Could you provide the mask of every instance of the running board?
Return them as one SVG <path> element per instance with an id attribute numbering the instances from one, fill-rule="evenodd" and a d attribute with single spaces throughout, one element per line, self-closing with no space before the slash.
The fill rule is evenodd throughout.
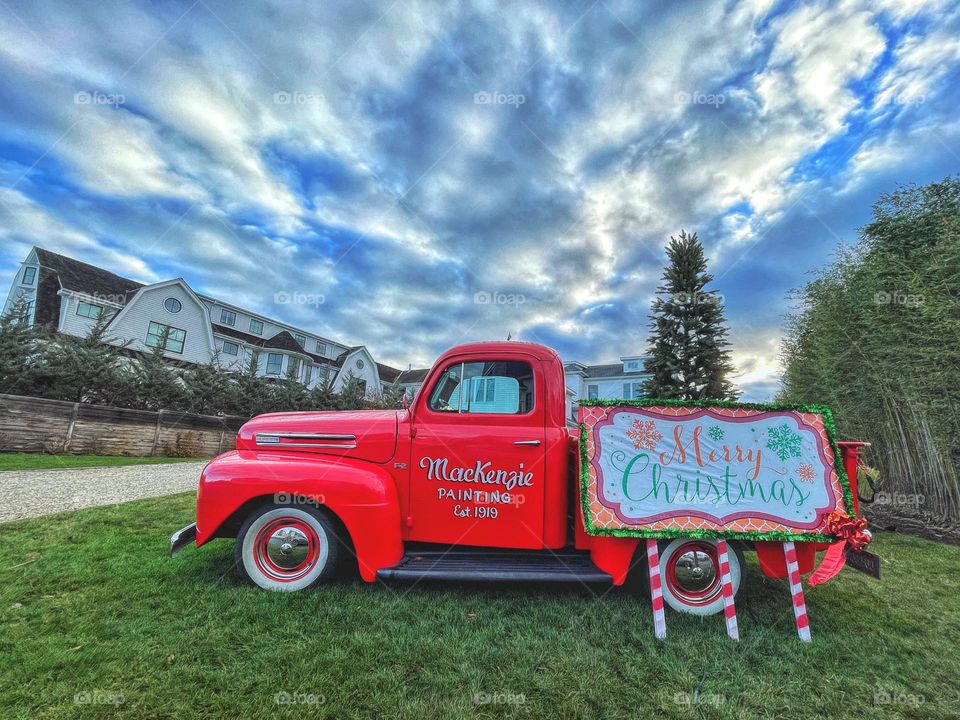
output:
<path id="1" fill-rule="evenodd" d="M 612 583 L 612 577 L 595 566 L 587 553 L 539 551 L 525 551 L 457 550 L 443 551 L 432 550 L 407 553 L 397 565 L 377 571 L 377 578 L 383 580 L 432 580 L 478 582 L 544 582 L 567 583 Z"/>

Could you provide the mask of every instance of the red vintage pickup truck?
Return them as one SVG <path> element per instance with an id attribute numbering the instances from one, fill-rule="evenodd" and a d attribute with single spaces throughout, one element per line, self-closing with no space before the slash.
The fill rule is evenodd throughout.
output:
<path id="1" fill-rule="evenodd" d="M 564 370 L 558 354 L 545 346 L 519 342 L 489 342 L 455 346 L 440 357 L 410 405 L 401 410 L 278 413 L 255 417 L 241 428 L 236 448 L 207 464 L 199 481 L 196 522 L 171 536 L 173 554 L 192 542 L 200 547 L 215 538 L 235 538 L 236 565 L 252 583 L 271 590 L 298 591 L 329 579 L 339 564 L 356 564 L 363 580 L 538 581 L 623 584 L 636 566 L 642 578 L 646 560 L 637 538 L 591 536 L 585 532 L 579 497 L 577 431 L 567 425 Z M 661 541 L 659 554 L 664 600 L 677 611 L 708 616 L 723 609 L 716 540 L 680 538 Z M 771 577 L 787 576 L 781 542 L 731 542 L 730 573 L 735 593 L 744 586 L 744 550 L 756 551 L 762 572 Z M 856 470 L 860 443 L 841 443 L 844 464 L 856 498 Z M 799 572 L 810 572 L 822 543 L 797 543 Z"/>

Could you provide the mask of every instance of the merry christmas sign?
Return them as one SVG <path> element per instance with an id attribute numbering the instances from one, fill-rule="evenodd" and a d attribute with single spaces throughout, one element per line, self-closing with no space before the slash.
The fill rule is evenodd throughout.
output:
<path id="1" fill-rule="evenodd" d="M 580 408 L 581 448 L 581 500 L 588 534 L 648 537 L 690 536 L 772 540 L 831 540 L 827 516 L 850 513 L 852 500 L 835 441 L 830 409 L 822 406 L 777 406 L 740 404 L 704 405 L 643 401 L 582 401 Z"/>

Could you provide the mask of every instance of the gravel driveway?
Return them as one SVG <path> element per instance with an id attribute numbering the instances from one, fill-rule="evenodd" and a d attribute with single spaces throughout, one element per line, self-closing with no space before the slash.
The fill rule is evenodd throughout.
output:
<path id="1" fill-rule="evenodd" d="M 0 523 L 23 518 L 34 517 L 87 507 L 107 505 L 145 498 L 196 490 L 200 473 L 206 461 L 162 464 L 0 472 Z"/>

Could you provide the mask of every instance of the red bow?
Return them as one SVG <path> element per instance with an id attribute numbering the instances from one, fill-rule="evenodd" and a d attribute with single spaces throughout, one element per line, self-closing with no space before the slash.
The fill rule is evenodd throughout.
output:
<path id="1" fill-rule="evenodd" d="M 825 518 L 827 531 L 846 543 L 853 551 L 858 552 L 864 549 L 871 540 L 871 536 L 865 531 L 868 523 L 864 517 L 852 517 L 839 511 L 834 511 Z"/>
<path id="2" fill-rule="evenodd" d="M 820 565 L 808 579 L 808 585 L 814 586 L 825 582 L 837 574 L 844 567 L 847 547 L 856 552 L 862 551 L 872 538 L 866 530 L 867 520 L 862 517 L 852 517 L 840 511 L 834 511 L 825 518 L 825 525 L 828 533 L 837 537 L 839 541 L 831 545 L 826 551 Z"/>

